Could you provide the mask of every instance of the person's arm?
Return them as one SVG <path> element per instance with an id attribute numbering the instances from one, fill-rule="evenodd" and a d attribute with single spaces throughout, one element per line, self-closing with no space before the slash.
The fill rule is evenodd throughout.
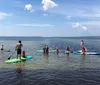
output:
<path id="1" fill-rule="evenodd" d="M 17 44 L 15 47 L 15 52 L 17 49 Z"/>
<path id="2" fill-rule="evenodd" d="M 21 44 L 21 47 L 23 47 L 23 44 Z"/>

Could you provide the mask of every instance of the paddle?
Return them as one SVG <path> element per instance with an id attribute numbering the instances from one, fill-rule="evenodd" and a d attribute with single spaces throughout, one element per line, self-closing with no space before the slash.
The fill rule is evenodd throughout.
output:
<path id="1" fill-rule="evenodd" d="M 4 52 L 10 52 L 10 50 L 4 50 Z"/>
<path id="2" fill-rule="evenodd" d="M 16 51 L 14 51 L 10 57 L 8 59 L 9 61 L 12 56 Z"/>

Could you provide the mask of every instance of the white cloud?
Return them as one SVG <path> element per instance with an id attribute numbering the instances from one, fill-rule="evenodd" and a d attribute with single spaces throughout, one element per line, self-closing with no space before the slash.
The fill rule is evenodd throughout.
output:
<path id="1" fill-rule="evenodd" d="M 72 26 L 73 28 L 77 28 L 81 26 L 79 23 L 73 23 Z"/>
<path id="2" fill-rule="evenodd" d="M 9 16 L 13 15 L 10 13 L 10 14 L 2 12 L 0 12 L 0 19 L 1 21 L 4 17 Z"/>
<path id="3" fill-rule="evenodd" d="M 86 26 L 82 26 L 82 28 L 83 30 L 87 30 L 87 27 Z"/>
<path id="4" fill-rule="evenodd" d="M 94 28 L 92 29 L 96 28 L 94 29 L 100 29 L 100 21 L 85 21 L 83 22 L 79 22 L 82 24 L 86 26 L 91 29 Z"/>
<path id="5" fill-rule="evenodd" d="M 44 11 L 49 10 L 47 9 L 51 8 L 57 7 L 57 4 L 51 0 L 42 0 L 43 7 Z"/>
<path id="6" fill-rule="evenodd" d="M 70 15 L 74 17 L 81 17 L 79 18 L 83 17 L 82 18 L 86 17 L 91 18 L 95 18 L 99 17 L 100 19 L 100 6 L 96 6 L 92 4 L 92 6 L 88 5 L 90 6 L 85 6 L 87 5 L 83 6 L 79 5 L 81 4 L 75 5 L 78 3 L 74 4 L 76 3 L 72 4 L 74 3 L 71 4 L 67 3 L 63 3 L 58 6 L 60 7 L 55 10 L 49 10 L 48 12 L 62 15 L 67 16 L 65 15 Z M 68 0 L 64 0 L 66 1 Z"/>
<path id="7" fill-rule="evenodd" d="M 35 11 L 32 6 L 31 4 L 26 4 L 25 6 L 25 10 L 27 10 L 31 12 L 34 12 Z"/>
<path id="8" fill-rule="evenodd" d="M 54 27 L 54 25 L 50 24 L 17 24 L 15 25 L 21 26 L 34 27 Z"/>
<path id="9" fill-rule="evenodd" d="M 67 19 L 71 19 L 73 17 L 71 16 L 66 16 L 65 18 Z"/>
<path id="10" fill-rule="evenodd" d="M 82 25 L 79 23 L 73 23 L 72 26 L 74 28 L 79 28 L 85 30 L 87 30 L 87 27 Z"/>
<path id="11" fill-rule="evenodd" d="M 44 14 L 44 16 L 48 16 L 48 14 Z"/>

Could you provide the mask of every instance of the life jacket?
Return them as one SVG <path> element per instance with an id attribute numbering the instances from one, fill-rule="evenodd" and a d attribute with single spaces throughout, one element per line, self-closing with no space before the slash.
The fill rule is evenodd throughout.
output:
<path id="1" fill-rule="evenodd" d="M 22 52 L 22 57 L 27 57 L 25 55 L 25 51 Z"/>
<path id="2" fill-rule="evenodd" d="M 69 51 L 71 49 L 68 47 L 66 47 L 66 51 Z"/>
<path id="3" fill-rule="evenodd" d="M 86 51 L 84 47 L 82 49 L 83 54 L 84 53 L 86 52 Z"/>
<path id="4" fill-rule="evenodd" d="M 57 53 L 59 50 L 59 48 L 57 46 L 56 49 Z"/>

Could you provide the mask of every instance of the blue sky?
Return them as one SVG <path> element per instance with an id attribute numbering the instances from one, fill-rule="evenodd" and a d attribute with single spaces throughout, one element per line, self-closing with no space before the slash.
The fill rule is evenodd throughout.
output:
<path id="1" fill-rule="evenodd" d="M 100 36 L 100 32 L 99 34 L 100 28 L 100 0 L 0 0 L 0 36 L 35 36 L 52 37 L 59 36 L 63 37 L 76 36 Z"/>

